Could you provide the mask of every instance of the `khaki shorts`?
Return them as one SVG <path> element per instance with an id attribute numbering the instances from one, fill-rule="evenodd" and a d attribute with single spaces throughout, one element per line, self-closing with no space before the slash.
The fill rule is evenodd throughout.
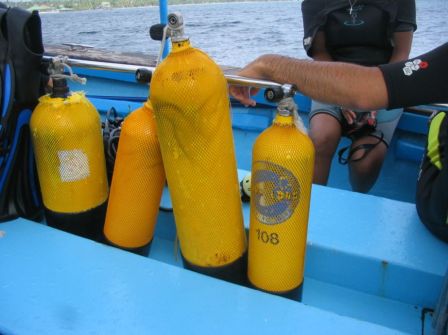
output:
<path id="1" fill-rule="evenodd" d="M 374 136 L 378 138 L 382 138 L 382 139 L 388 147 L 392 138 L 396 127 L 403 112 L 403 109 L 393 109 L 391 110 L 379 110 L 376 117 L 377 122 L 376 131 L 370 134 L 370 136 Z M 337 119 L 342 125 L 342 120 L 343 116 L 341 112 L 341 108 L 338 106 L 323 103 L 316 101 L 312 101 L 311 110 L 309 117 L 310 121 L 314 115 L 318 114 L 323 113 L 331 115 Z M 343 134 L 344 136 L 347 134 Z"/>

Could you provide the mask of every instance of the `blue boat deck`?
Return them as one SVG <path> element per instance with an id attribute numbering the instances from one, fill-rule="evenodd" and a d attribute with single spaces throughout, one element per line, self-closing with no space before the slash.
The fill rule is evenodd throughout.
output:
<path id="1" fill-rule="evenodd" d="M 303 303 L 301 303 L 201 275 L 182 268 L 181 260 L 175 248 L 175 227 L 172 212 L 160 211 L 154 241 L 148 258 L 137 255 L 21 219 L 0 225 L 0 266 L 2 273 L 0 280 L 0 334 L 75 334 L 210 333 L 290 333 L 302 330 L 311 334 L 421 334 L 423 309 L 435 307 L 448 262 L 448 246 L 431 235 L 420 222 L 413 204 L 321 186 L 313 186 L 310 214 Z M 244 203 L 243 208 L 246 227 L 249 220 L 249 205 Z M 428 312 L 423 319 L 425 329 L 429 331 L 431 316 Z M 169 208 L 169 200 L 166 193 L 161 205 Z M 239 171 L 241 177 L 246 171 Z"/>
<path id="2" fill-rule="evenodd" d="M 286 334 L 299 332 L 309 334 L 423 334 L 428 334 L 432 315 L 427 311 L 435 308 L 448 264 L 448 245 L 433 237 L 420 222 L 413 203 L 418 165 L 423 149 L 428 116 L 404 113 L 377 183 L 369 195 L 350 192 L 346 168 L 334 161 L 328 187 L 313 185 L 309 224 L 303 300 L 298 302 L 195 273 L 183 268 L 176 242 L 174 218 L 171 211 L 160 211 L 149 258 L 140 256 L 22 219 L 0 224 L 0 334 L 84 334 L 207 333 Z M 102 115 L 113 106 L 123 115 L 141 106 L 149 86 L 135 84 L 133 74 L 127 77 L 106 71 L 103 78 L 94 78 L 95 84 L 88 87 L 87 93 Z M 274 107 L 264 106 L 257 109 L 235 105 L 232 111 L 235 142 L 240 180 L 250 168 L 252 145 L 259 133 L 271 124 Z M 297 100 L 305 121 L 310 101 L 298 95 Z M 244 220 L 247 229 L 249 220 L 249 205 L 243 204 Z M 165 191 L 161 207 L 170 208 L 169 193 Z M 118 97 L 105 97 L 111 86 L 111 79 Z M 75 70 L 80 76 L 91 73 Z M 71 89 L 78 90 L 82 87 L 74 85 Z"/>

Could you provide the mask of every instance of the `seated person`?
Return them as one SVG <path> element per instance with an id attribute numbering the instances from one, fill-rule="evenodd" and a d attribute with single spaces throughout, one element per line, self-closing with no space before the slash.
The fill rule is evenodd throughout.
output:
<path id="1" fill-rule="evenodd" d="M 317 61 L 340 61 L 369 66 L 384 64 L 408 59 L 412 41 L 413 32 L 416 28 L 415 7 L 415 0 L 392 1 L 391 3 L 375 0 L 351 0 L 345 1 L 303 0 L 302 7 L 304 30 L 304 47 L 310 57 Z M 360 192 L 368 192 L 374 184 L 379 174 L 391 139 L 402 112 L 402 108 L 389 111 L 372 111 L 368 113 L 356 115 L 351 109 L 344 106 L 328 104 L 313 100 L 310 115 L 310 136 L 316 148 L 314 183 L 326 185 L 328 181 L 332 159 L 342 136 L 348 136 L 352 141 L 351 147 L 339 152 L 339 163 L 348 163 L 352 190 Z"/>

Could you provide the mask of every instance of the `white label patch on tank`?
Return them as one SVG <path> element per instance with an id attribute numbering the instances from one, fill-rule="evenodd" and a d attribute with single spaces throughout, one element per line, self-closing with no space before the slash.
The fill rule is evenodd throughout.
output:
<path id="1" fill-rule="evenodd" d="M 59 151 L 58 154 L 60 164 L 59 169 L 61 181 L 65 182 L 69 182 L 82 180 L 86 178 L 90 175 L 89 163 L 87 155 L 80 149 L 76 149 L 74 150 L 69 150 Z"/>

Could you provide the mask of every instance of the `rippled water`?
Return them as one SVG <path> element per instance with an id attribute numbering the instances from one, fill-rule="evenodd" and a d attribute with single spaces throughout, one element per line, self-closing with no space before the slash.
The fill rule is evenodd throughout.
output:
<path id="1" fill-rule="evenodd" d="M 243 66 L 257 56 L 266 53 L 278 53 L 302 58 L 306 57 L 302 44 L 303 31 L 300 1 L 270 1 L 268 2 L 240 2 L 169 6 L 169 12 L 179 12 L 184 16 L 185 32 L 191 39 L 193 45 L 202 49 L 208 53 L 221 65 Z M 42 14 L 44 42 L 49 44 L 66 43 L 79 43 L 109 50 L 130 52 L 135 51 L 158 55 L 160 42 L 150 40 L 148 33 L 149 26 L 160 21 L 158 7 L 130 8 L 54 13 Z M 448 0 L 416 0 L 418 29 L 415 33 L 411 56 L 416 56 L 448 41 L 448 26 L 446 20 L 448 16 Z"/>

